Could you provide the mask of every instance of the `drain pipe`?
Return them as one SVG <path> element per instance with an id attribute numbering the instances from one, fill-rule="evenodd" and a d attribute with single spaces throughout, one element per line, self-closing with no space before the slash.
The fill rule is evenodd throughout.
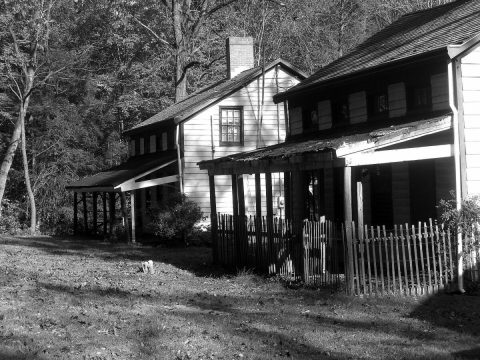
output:
<path id="1" fill-rule="evenodd" d="M 179 178 L 180 192 L 183 196 L 184 193 L 183 180 L 183 172 L 181 158 L 181 151 L 179 141 L 180 128 L 180 124 L 178 124 L 176 128 L 176 138 L 177 158 L 178 166 Z"/>
<path id="2" fill-rule="evenodd" d="M 462 206 L 461 172 L 460 157 L 459 119 L 458 109 L 456 105 L 456 89 L 455 83 L 456 75 L 453 68 L 455 59 L 448 62 L 449 101 L 451 109 L 453 113 L 454 145 L 455 173 L 455 180 L 456 186 L 455 190 L 456 196 L 456 203 L 457 211 L 460 211 Z M 465 292 L 464 287 L 463 260 L 463 249 L 462 234 L 459 226 L 457 229 L 457 272 L 458 290 L 461 294 Z"/>

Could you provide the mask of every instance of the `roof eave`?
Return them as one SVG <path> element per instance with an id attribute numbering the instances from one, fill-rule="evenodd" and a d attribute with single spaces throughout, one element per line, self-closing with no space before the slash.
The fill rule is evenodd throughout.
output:
<path id="1" fill-rule="evenodd" d="M 461 44 L 453 45 L 449 45 L 447 48 L 448 53 L 449 57 L 453 60 L 459 57 L 463 56 L 471 50 L 477 45 L 480 43 L 480 34 L 478 34 L 465 42 Z"/>

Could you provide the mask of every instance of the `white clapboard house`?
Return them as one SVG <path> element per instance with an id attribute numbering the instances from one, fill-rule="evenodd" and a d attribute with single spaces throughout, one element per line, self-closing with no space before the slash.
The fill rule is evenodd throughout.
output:
<path id="1" fill-rule="evenodd" d="M 439 216 L 437 205 L 441 199 L 450 199 L 450 190 L 456 190 L 459 198 L 480 194 L 480 0 L 459 0 L 442 6 L 405 15 L 355 48 L 348 54 L 331 63 L 289 90 L 274 96 L 275 103 L 288 103 L 289 125 L 285 143 L 200 163 L 200 169 L 208 171 L 214 182 L 226 174 L 237 176 L 259 173 L 275 178 L 279 173 L 285 175 L 286 213 L 287 219 L 318 219 L 323 216 L 337 222 L 354 220 L 369 225 L 415 224 Z M 217 204 L 224 208 L 223 200 L 217 199 Z M 227 212 L 239 213 L 238 207 Z"/>
<path id="2" fill-rule="evenodd" d="M 292 87 L 305 77 L 302 72 L 287 62 L 280 59 L 259 67 L 254 67 L 254 54 L 253 39 L 233 37 L 227 40 L 227 75 L 225 79 L 201 89 L 150 118 L 123 133 L 129 138 L 130 158 L 123 164 L 72 184 L 68 188 L 75 192 L 75 220 L 79 212 L 77 204 L 83 204 L 83 225 L 91 232 L 108 234 L 109 227 L 113 226 L 117 200 L 119 197 L 124 218 L 130 217 L 138 232 L 143 231 L 149 220 L 149 208 L 156 207 L 168 198 L 169 194 L 181 192 L 199 204 L 206 218 L 210 215 L 209 189 L 209 179 L 207 172 L 198 168 L 197 162 L 213 159 L 242 151 L 248 151 L 283 142 L 286 135 L 286 111 L 283 103 L 273 103 L 273 96 Z M 226 211 L 232 208 L 230 175 L 218 177 L 216 185 L 218 211 Z M 254 212 L 255 201 L 254 180 L 247 177 L 245 189 L 245 202 Z M 274 179 L 273 192 L 277 198 L 283 197 L 283 176 L 279 175 Z M 133 204 L 127 211 L 128 203 Z"/>

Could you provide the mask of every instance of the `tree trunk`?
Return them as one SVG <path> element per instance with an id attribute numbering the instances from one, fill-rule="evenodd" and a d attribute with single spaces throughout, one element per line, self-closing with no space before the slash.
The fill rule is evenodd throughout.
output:
<path id="1" fill-rule="evenodd" d="M 13 162 L 14 156 L 21 138 L 22 126 L 24 122 L 29 104 L 31 92 L 32 91 L 35 72 L 33 68 L 28 68 L 25 77 L 25 92 L 24 90 L 25 98 L 19 99 L 20 103 L 19 113 L 17 118 L 12 136 L 3 160 L 0 169 L 0 217 L 1 215 L 1 206 L 6 186 L 9 171 Z"/>
<path id="2" fill-rule="evenodd" d="M 2 209 L 1 206 L 5 190 L 7 178 L 14 158 L 15 153 L 17 149 L 21 136 L 22 121 L 21 119 L 25 117 L 25 112 L 22 105 L 19 113 L 12 136 L 5 155 L 0 168 L 0 217 Z"/>
<path id="3" fill-rule="evenodd" d="M 36 233 L 36 224 L 37 226 L 36 217 L 36 206 L 35 201 L 34 194 L 32 190 L 30 178 L 29 174 L 28 161 L 26 149 L 26 144 L 25 123 L 25 119 L 23 119 L 21 129 L 21 148 L 23 163 L 25 182 L 31 210 L 30 231 L 32 235 Z"/>
<path id="4" fill-rule="evenodd" d="M 182 31 L 182 10 L 180 1 L 172 1 L 172 13 L 173 27 L 175 42 L 175 102 L 183 100 L 187 95 L 187 87 L 186 89 L 187 81 L 186 72 L 184 68 L 185 64 L 185 40 L 184 35 Z"/>

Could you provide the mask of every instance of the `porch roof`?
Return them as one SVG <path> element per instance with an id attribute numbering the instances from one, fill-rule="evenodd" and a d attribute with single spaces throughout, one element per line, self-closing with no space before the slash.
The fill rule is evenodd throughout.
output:
<path id="1" fill-rule="evenodd" d="M 105 191 L 109 192 L 116 191 L 126 191 L 131 190 L 132 183 L 138 182 L 139 179 L 169 165 L 176 161 L 176 152 L 167 152 L 165 155 L 151 154 L 131 158 L 127 161 L 119 165 L 74 182 L 66 186 L 66 189 L 79 192 L 94 191 Z"/>
<path id="2" fill-rule="evenodd" d="M 450 113 L 441 116 L 400 124 L 368 131 L 359 131 L 341 134 L 320 136 L 312 139 L 295 140 L 271 146 L 235 154 L 212 160 L 204 161 L 197 163 L 201 169 L 207 169 L 212 174 L 224 174 L 260 172 L 267 168 L 271 171 L 285 171 L 289 168 L 299 167 L 322 167 L 326 164 L 340 160 L 339 166 L 345 165 L 345 158 L 351 155 L 383 148 L 424 136 L 452 129 L 452 117 Z"/>

